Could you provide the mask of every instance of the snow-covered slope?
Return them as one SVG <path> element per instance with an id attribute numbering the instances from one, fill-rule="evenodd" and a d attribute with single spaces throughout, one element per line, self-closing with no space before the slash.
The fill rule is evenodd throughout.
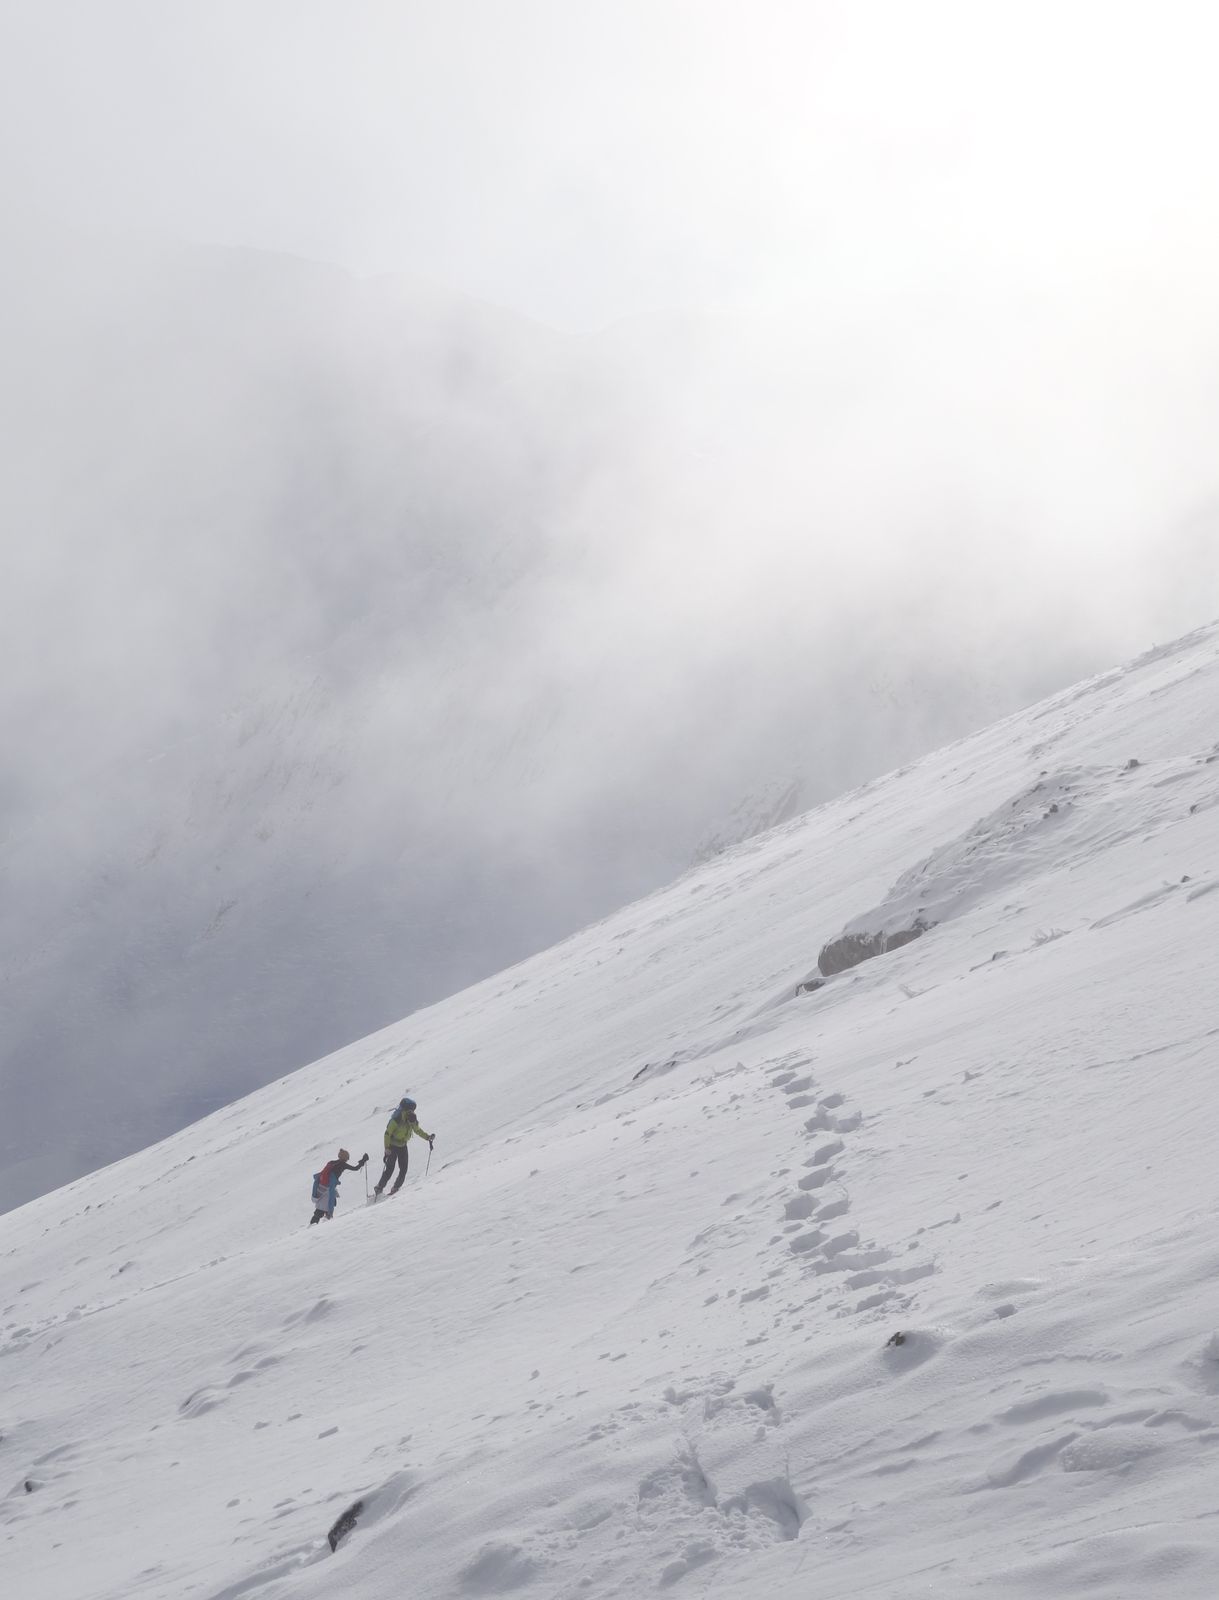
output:
<path id="1" fill-rule="evenodd" d="M 667 1589 L 698 1596 L 1213 1596 L 1218 1585 L 1219 1351 L 1216 948 L 1219 942 L 1219 627 L 1079 687 L 732 850 L 553 950 L 272 1085 L 157 1146 L 0 1219 L 0 1551 L 9 1588 L 49 1600 L 426 1595 L 637 1596 Z M 397 1198 L 366 1209 L 362 1179 L 348 1175 L 335 1221 L 309 1229 L 309 1176 L 340 1144 L 376 1155 L 387 1110 L 408 1090 L 437 1138 L 435 1161 Z M 823 946 L 844 930 L 891 933 L 919 912 L 936 925 L 918 939 L 803 991 Z M 325 1534 L 357 1500 L 360 1518 L 332 1555 Z"/>

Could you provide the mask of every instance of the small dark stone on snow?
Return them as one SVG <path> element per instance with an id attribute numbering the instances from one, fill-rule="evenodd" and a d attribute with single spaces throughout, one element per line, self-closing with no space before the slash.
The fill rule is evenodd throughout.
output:
<path id="1" fill-rule="evenodd" d="M 339 1517 L 330 1530 L 327 1537 L 332 1552 L 336 1550 L 338 1544 L 356 1525 L 357 1520 L 364 1508 L 363 1500 L 357 1500 Z"/>
<path id="2" fill-rule="evenodd" d="M 905 1333 L 898 1331 L 891 1336 L 887 1342 L 886 1347 L 902 1346 L 905 1342 L 906 1338 Z"/>

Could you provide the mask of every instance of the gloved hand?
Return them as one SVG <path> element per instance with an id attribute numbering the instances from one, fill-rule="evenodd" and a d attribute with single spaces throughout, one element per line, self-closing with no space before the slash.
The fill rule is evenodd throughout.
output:
<path id="1" fill-rule="evenodd" d="M 369 1156 L 366 1151 L 362 1156 L 361 1160 L 358 1165 L 361 1167 L 365 1166 L 368 1162 Z"/>
<path id="2" fill-rule="evenodd" d="M 428 1137 L 429 1148 L 434 1147 L 435 1138 L 434 1134 Z"/>

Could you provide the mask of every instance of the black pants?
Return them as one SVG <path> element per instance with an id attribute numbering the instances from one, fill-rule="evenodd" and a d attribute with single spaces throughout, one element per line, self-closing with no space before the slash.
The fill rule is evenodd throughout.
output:
<path id="1" fill-rule="evenodd" d="M 395 1193 L 402 1186 L 407 1174 L 409 1155 L 408 1147 L 404 1145 L 390 1149 L 385 1152 L 383 1173 L 375 1187 L 375 1193 L 381 1194 L 393 1174 L 396 1165 L 399 1169 L 399 1174 L 390 1193 Z"/>

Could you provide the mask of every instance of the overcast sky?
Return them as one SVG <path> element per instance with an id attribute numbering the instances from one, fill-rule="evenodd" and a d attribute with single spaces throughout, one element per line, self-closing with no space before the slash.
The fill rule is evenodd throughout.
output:
<path id="1" fill-rule="evenodd" d="M 573 327 L 660 305 L 762 309 L 986 280 L 1023 290 L 1103 294 L 1106 282 L 1163 281 L 1200 303 L 1216 267 L 1216 204 L 1211 165 L 1218 131 L 1213 75 L 1219 16 L 1205 0 L 641 0 L 139 0 L 5 0 L 0 86 L 6 190 L 27 207 L 90 222 L 300 253 L 365 272 L 409 271 Z"/>

